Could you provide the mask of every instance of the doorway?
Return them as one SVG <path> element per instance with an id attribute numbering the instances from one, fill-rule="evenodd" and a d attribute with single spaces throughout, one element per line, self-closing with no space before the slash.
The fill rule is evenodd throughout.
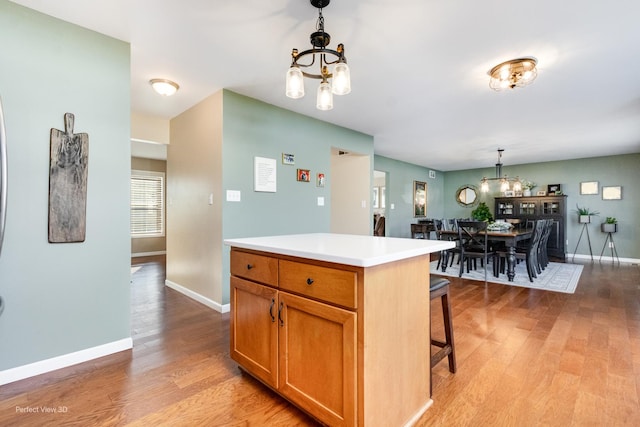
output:
<path id="1" fill-rule="evenodd" d="M 333 147 L 331 151 L 331 208 L 330 229 L 332 233 L 367 235 L 372 235 L 371 195 L 371 160 L 370 156 Z"/>
<path id="2" fill-rule="evenodd" d="M 383 171 L 374 170 L 374 174 L 372 192 L 373 225 L 373 235 L 378 236 L 386 236 L 386 192 L 387 184 L 386 186 L 387 173 Z"/>

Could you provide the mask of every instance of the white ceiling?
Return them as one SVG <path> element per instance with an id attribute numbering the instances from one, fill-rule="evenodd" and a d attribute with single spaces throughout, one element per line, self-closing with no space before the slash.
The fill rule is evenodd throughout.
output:
<path id="1" fill-rule="evenodd" d="M 171 118 L 223 88 L 335 124 L 373 135 L 377 154 L 441 170 L 454 170 L 494 166 L 498 148 L 504 148 L 504 165 L 640 152 L 640 0 L 540 0 L 527 3 L 496 0 L 334 0 L 323 11 L 326 31 L 332 36 L 331 48 L 344 42 L 352 80 L 352 94 L 334 98 L 334 109 L 325 113 L 315 109 L 315 81 L 307 81 L 305 98 L 294 100 L 284 96 L 284 75 L 290 63 L 291 48 L 309 49 L 309 34 L 315 30 L 317 11 L 307 0 L 55 0 L 15 0 L 19 4 L 131 43 L 131 98 L 133 112 Z M 522 56 L 535 56 L 539 62 L 538 78 L 531 86 L 507 92 L 489 90 L 487 71 L 499 62 Z M 165 99 L 154 93 L 147 82 L 152 78 L 169 78 L 182 86 L 176 95 Z"/>

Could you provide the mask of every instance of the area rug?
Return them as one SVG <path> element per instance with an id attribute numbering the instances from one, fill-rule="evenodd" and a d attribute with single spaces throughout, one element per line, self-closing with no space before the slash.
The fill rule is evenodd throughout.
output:
<path id="1" fill-rule="evenodd" d="M 491 264 L 487 271 L 487 282 L 551 291 L 566 293 L 574 293 L 584 266 L 578 264 L 558 263 L 550 262 L 548 266 L 535 278 L 533 282 L 529 281 L 525 263 L 521 262 L 516 265 L 514 281 L 510 282 L 505 274 L 501 274 L 498 278 L 494 277 Z M 432 274 L 447 276 L 458 277 L 459 271 L 457 263 L 448 267 L 444 273 L 440 270 L 436 270 L 437 261 L 430 263 L 430 270 Z M 463 272 L 462 278 L 484 282 L 485 279 L 484 268 L 479 268 L 470 272 Z"/>

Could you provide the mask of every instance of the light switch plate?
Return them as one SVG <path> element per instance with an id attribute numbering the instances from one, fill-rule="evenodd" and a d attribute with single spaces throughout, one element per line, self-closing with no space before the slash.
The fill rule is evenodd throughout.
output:
<path id="1" fill-rule="evenodd" d="M 241 192 L 237 190 L 227 190 L 226 195 L 227 201 L 232 202 L 240 202 L 241 200 Z"/>
<path id="2" fill-rule="evenodd" d="M 324 206 L 325 202 L 324 197 L 320 196 L 318 197 L 317 198 L 317 205 L 320 206 Z"/>

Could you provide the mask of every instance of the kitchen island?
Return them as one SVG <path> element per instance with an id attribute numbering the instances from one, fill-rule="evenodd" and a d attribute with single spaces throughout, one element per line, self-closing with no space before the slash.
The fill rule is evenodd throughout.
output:
<path id="1" fill-rule="evenodd" d="M 326 425 L 393 426 L 412 425 L 430 406 L 430 325 L 429 268 L 430 254 L 454 247 L 452 242 L 320 233 L 250 238 L 228 239 L 224 242 L 231 247 L 230 267 L 231 305 L 231 357 L 246 371 L 295 405 Z"/>

